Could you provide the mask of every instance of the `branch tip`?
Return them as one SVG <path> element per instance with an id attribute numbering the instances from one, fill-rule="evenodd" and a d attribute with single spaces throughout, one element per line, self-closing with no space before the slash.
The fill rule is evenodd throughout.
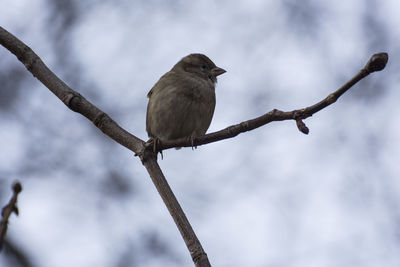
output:
<path id="1" fill-rule="evenodd" d="M 368 62 L 365 67 L 366 70 L 370 73 L 383 70 L 385 67 L 388 61 L 388 54 L 384 52 L 382 53 L 378 53 L 373 55 Z"/>
<path id="2" fill-rule="evenodd" d="M 12 187 L 14 193 L 17 194 L 21 192 L 22 190 L 22 186 L 19 182 L 15 182 Z"/>
<path id="3" fill-rule="evenodd" d="M 301 119 L 296 119 L 296 124 L 300 132 L 302 132 L 302 133 L 307 135 L 309 133 L 309 129 Z"/>

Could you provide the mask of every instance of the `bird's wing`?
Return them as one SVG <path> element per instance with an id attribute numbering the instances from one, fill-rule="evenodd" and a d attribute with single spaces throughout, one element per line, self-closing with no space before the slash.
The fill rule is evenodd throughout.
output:
<path id="1" fill-rule="evenodd" d="M 173 71 L 168 71 L 170 72 L 165 73 L 150 90 L 147 95 L 147 98 L 150 98 L 155 91 L 158 91 L 163 89 L 169 86 L 170 85 L 175 83 L 178 78 L 179 74 Z"/>

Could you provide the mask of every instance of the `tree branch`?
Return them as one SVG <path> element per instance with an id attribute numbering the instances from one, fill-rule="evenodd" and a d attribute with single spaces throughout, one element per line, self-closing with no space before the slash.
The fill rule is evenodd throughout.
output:
<path id="1" fill-rule="evenodd" d="M 131 134 L 123 129 L 105 113 L 88 101 L 80 94 L 73 90 L 54 74 L 32 50 L 17 38 L 0 26 L 0 44 L 2 45 L 15 55 L 36 78 L 40 81 L 64 103 L 70 109 L 83 115 L 91 121 L 104 133 L 122 145 L 135 152 L 141 151 L 142 144 L 142 140 Z"/>
<path id="2" fill-rule="evenodd" d="M 274 121 L 295 120 L 298 128 L 303 134 L 308 134 L 309 130 L 304 123 L 303 120 L 311 116 L 321 110 L 337 101 L 337 99 L 359 81 L 373 72 L 380 71 L 384 69 L 388 60 L 388 53 L 379 53 L 373 55 L 363 69 L 362 69 L 351 79 L 336 91 L 330 94 L 324 99 L 314 105 L 301 109 L 286 112 L 275 109 L 259 117 L 245 121 L 216 132 L 211 133 L 198 137 L 193 141 L 187 138 L 183 138 L 171 141 L 159 142 L 157 144 L 157 150 L 160 151 L 175 147 L 187 147 L 198 146 L 234 137 L 240 134 L 260 127 Z"/>
<path id="3" fill-rule="evenodd" d="M 17 202 L 18 194 L 22 191 L 22 187 L 20 183 L 16 181 L 12 187 L 13 191 L 13 195 L 8 204 L 4 206 L 1 213 L 2 217 L 2 219 L 0 223 L 0 251 L 1 251 L 6 233 L 8 228 L 8 220 L 12 213 L 14 213 L 18 216 L 19 212 L 16 204 Z"/>
<path id="4" fill-rule="evenodd" d="M 194 262 L 196 267 L 207 267 L 211 266 L 201 244 L 191 226 L 167 182 L 157 162 L 157 158 L 156 153 L 144 145 L 144 141 L 128 132 L 122 128 L 104 112 L 99 109 L 74 90 L 73 90 L 54 74 L 32 50 L 12 34 L 0 26 L 0 43 L 17 57 L 33 75 L 39 80 L 65 104 L 70 109 L 83 115 L 91 121 L 105 134 L 123 146 L 129 149 L 139 156 L 151 177 L 153 182 L 156 187 L 175 222 L 182 236 Z"/>

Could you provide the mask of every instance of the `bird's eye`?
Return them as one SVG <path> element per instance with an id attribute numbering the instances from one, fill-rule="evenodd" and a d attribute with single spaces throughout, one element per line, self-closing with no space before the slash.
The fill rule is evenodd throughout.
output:
<path id="1" fill-rule="evenodd" d="M 207 69 L 207 66 L 203 64 L 201 67 L 201 68 L 203 71 Z"/>

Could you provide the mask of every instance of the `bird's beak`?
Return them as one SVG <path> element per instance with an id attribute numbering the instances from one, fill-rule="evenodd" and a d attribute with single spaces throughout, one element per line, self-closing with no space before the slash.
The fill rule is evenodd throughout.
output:
<path id="1" fill-rule="evenodd" d="M 223 69 L 218 67 L 214 67 L 216 68 L 211 69 L 211 74 L 216 77 L 219 75 L 220 75 L 226 72 L 227 71 Z"/>

